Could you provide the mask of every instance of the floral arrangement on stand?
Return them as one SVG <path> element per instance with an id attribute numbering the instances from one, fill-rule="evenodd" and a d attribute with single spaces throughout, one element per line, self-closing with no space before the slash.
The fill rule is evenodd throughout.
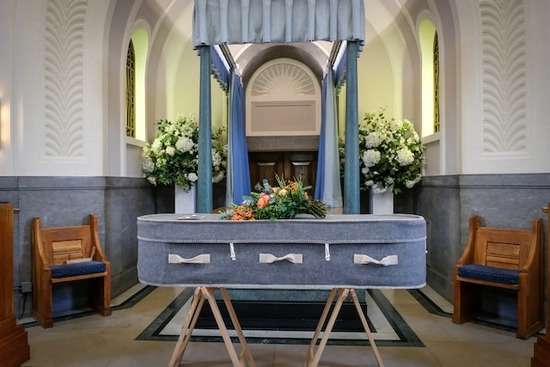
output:
<path id="1" fill-rule="evenodd" d="M 270 186 L 267 180 L 263 180 L 263 185 L 259 185 L 255 188 L 259 191 L 253 193 L 240 205 L 234 205 L 221 214 L 223 219 L 238 221 L 255 220 L 293 219 L 300 214 L 306 214 L 311 215 L 316 218 L 322 218 L 326 217 L 327 209 L 325 204 L 319 201 L 311 199 L 300 180 L 285 181 L 284 179 L 277 177 L 277 187 Z"/>
<path id="2" fill-rule="evenodd" d="M 154 185 L 167 185 L 174 184 L 179 186 L 186 191 L 198 180 L 198 125 L 193 118 L 179 118 L 173 121 L 163 119 L 157 122 L 157 131 L 156 136 L 152 144 L 147 144 L 143 149 L 143 171 L 148 181 Z M 219 182 L 226 176 L 227 147 L 224 139 L 225 135 L 223 129 L 219 129 L 213 135 L 212 161 L 213 165 L 213 183 Z"/>
<path id="3" fill-rule="evenodd" d="M 408 120 L 399 120 L 387 117 L 383 109 L 376 113 L 366 113 L 359 126 L 361 170 L 364 179 L 363 186 L 377 193 L 383 193 L 389 189 L 396 195 L 404 189 L 410 189 L 421 180 L 424 152 L 420 137 L 415 130 L 413 124 Z"/>

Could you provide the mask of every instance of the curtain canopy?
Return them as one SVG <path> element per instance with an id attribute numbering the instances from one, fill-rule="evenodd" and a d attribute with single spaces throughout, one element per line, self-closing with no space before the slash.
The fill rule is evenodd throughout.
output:
<path id="1" fill-rule="evenodd" d="M 231 81 L 229 97 L 230 102 L 229 109 L 228 138 L 228 166 L 226 200 L 228 206 L 232 204 L 242 204 L 246 196 L 249 196 L 251 192 L 250 175 L 248 159 L 248 150 L 246 136 L 244 95 L 244 91 L 241 78 L 237 73 L 233 72 L 231 77 Z"/>
<path id="2" fill-rule="evenodd" d="M 336 100 L 336 88 L 333 76 L 333 71 L 330 67 L 322 83 L 322 113 L 321 130 L 319 147 L 317 165 L 317 171 L 315 193 L 315 199 L 323 201 L 329 208 L 338 208 L 342 207 L 342 198 L 340 178 L 340 163 L 338 145 L 338 122 Z"/>
<path id="3" fill-rule="evenodd" d="M 230 69 L 224 58 L 222 52 L 218 46 L 216 46 L 211 53 L 211 59 L 212 73 L 214 77 L 218 82 L 223 91 L 228 91 L 231 74 Z"/>
<path id="4" fill-rule="evenodd" d="M 305 42 L 322 40 L 331 41 L 343 40 L 363 42 L 365 38 L 364 23 L 364 0 L 195 0 L 193 24 L 193 42 L 195 47 L 205 45 L 245 43 L 278 43 Z"/>

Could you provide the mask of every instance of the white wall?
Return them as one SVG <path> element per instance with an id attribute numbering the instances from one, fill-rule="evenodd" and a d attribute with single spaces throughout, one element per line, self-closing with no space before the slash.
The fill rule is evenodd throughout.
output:
<path id="1" fill-rule="evenodd" d="M 12 119 L 15 101 L 13 95 L 13 80 L 12 76 L 13 72 L 13 44 L 16 0 L 0 1 L 0 48 L 2 51 L 2 57 L 0 57 L 0 175 L 13 175 L 15 170 L 14 159 L 13 146 L 15 139 L 15 131 Z"/>
<path id="2" fill-rule="evenodd" d="M 549 32 L 546 18 L 550 11 L 550 2 L 543 0 L 521 0 L 505 2 L 509 7 L 501 10 L 500 28 L 492 19 L 499 19 L 499 13 L 493 10 L 493 3 L 487 0 L 476 1 L 471 0 L 456 2 L 460 25 L 462 55 L 461 59 L 462 105 L 462 131 L 463 173 L 515 173 L 550 172 L 550 132 L 548 98 L 550 87 L 547 67 L 550 56 Z M 505 41 L 493 44 L 489 38 L 494 35 Z M 513 22 L 505 19 L 510 15 Z"/>
<path id="3" fill-rule="evenodd" d="M 10 73 L 13 79 L 11 95 L 13 99 L 10 116 L 11 124 L 16 128 L 11 132 L 13 168 L 9 171 L 15 175 L 99 175 L 103 173 L 101 149 L 102 143 L 102 71 L 103 51 L 102 36 L 104 29 L 104 21 L 108 4 L 107 0 L 88 1 L 82 0 L 67 3 L 60 0 L 3 2 L 3 6 L 12 6 L 12 10 L 0 13 L 6 17 L 7 26 L 13 21 L 13 67 Z M 56 16 L 61 16 L 61 24 L 56 24 L 51 20 Z M 68 6 L 71 12 L 60 12 Z M 71 28 L 63 28 L 69 24 Z"/>
<path id="4" fill-rule="evenodd" d="M 152 137 L 154 119 L 198 113 L 198 58 L 191 45 L 192 0 L 40 0 L 28 1 L 4 0 L 0 3 L 0 97 L 2 102 L 0 120 L 0 175 L 140 175 L 138 148 L 127 145 L 123 130 L 124 118 L 122 76 L 126 44 L 136 21 L 145 20 L 151 32 L 151 47 L 147 78 L 148 138 Z M 390 114 L 420 123 L 420 59 L 415 24 L 422 12 L 430 11 L 440 32 L 442 88 L 442 130 L 438 142 L 430 145 L 428 172 L 435 174 L 549 172 L 550 110 L 550 73 L 546 70 L 550 62 L 550 29 L 546 25 L 546 15 L 550 13 L 550 2 L 543 0 L 509 0 L 510 12 L 518 11 L 513 24 L 504 25 L 500 30 L 488 25 L 479 8 L 492 0 L 366 0 L 367 44 L 358 63 L 361 114 L 385 106 Z M 523 62 L 516 63 L 503 53 L 506 65 L 510 67 L 511 74 L 497 70 L 497 81 L 503 85 L 514 79 L 517 85 L 508 94 L 500 97 L 501 108 L 491 110 L 490 98 L 496 98 L 504 87 L 492 87 L 489 78 L 495 67 L 484 34 L 511 30 L 519 36 L 506 44 Z M 62 36 L 45 14 L 59 12 L 59 7 L 73 8 L 72 17 L 62 22 L 75 25 L 67 40 L 70 57 L 56 43 Z M 225 123 L 227 113 L 224 93 L 213 83 L 213 123 Z M 68 83 L 57 69 L 60 64 L 69 69 L 75 83 Z M 493 51 L 504 53 L 505 46 L 496 46 Z"/>

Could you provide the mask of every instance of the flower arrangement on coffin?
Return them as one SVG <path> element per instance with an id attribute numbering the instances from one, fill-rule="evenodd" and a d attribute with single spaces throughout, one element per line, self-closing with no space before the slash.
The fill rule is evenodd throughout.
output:
<path id="1" fill-rule="evenodd" d="M 326 217 L 327 209 L 325 203 L 311 199 L 305 190 L 301 180 L 293 180 L 288 182 L 281 178 L 277 177 L 277 181 L 278 187 L 271 187 L 266 179 L 263 181 L 263 185 L 259 185 L 255 188 L 259 191 L 253 193 L 240 205 L 234 205 L 222 214 L 223 219 L 238 221 L 253 220 L 293 219 L 299 214 L 308 214 L 318 218 L 322 218 Z"/>
<path id="2" fill-rule="evenodd" d="M 366 113 L 359 127 L 361 170 L 364 179 L 363 186 L 370 189 L 376 193 L 383 193 L 391 189 L 396 195 L 405 189 L 410 189 L 421 180 L 424 155 L 423 147 L 419 136 L 416 132 L 412 123 L 408 120 L 397 120 L 393 118 L 388 118 L 383 109 L 376 113 Z"/>
<path id="3" fill-rule="evenodd" d="M 198 124 L 191 118 L 179 118 L 173 121 L 161 120 L 157 123 L 157 131 L 156 136 L 152 144 L 147 144 L 143 149 L 143 171 L 148 181 L 154 185 L 166 185 L 175 184 L 185 191 L 189 191 L 198 178 Z M 213 183 L 219 182 L 225 177 L 226 167 L 227 148 L 224 142 L 224 129 L 218 129 L 213 136 L 212 162 L 213 166 Z"/>

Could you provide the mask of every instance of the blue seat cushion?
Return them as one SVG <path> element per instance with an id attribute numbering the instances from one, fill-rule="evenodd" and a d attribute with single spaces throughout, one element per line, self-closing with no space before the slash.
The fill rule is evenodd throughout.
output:
<path id="1" fill-rule="evenodd" d="M 95 273 L 100 273 L 105 271 L 105 264 L 100 261 L 89 261 L 85 262 L 59 265 L 55 265 L 51 266 L 52 277 L 55 278 L 74 276 L 90 274 Z"/>
<path id="2" fill-rule="evenodd" d="M 519 271 L 514 270 L 497 268 L 475 264 L 468 264 L 462 266 L 458 269 L 458 273 L 460 277 L 466 278 L 470 278 L 500 283 L 509 284 L 519 284 Z"/>

